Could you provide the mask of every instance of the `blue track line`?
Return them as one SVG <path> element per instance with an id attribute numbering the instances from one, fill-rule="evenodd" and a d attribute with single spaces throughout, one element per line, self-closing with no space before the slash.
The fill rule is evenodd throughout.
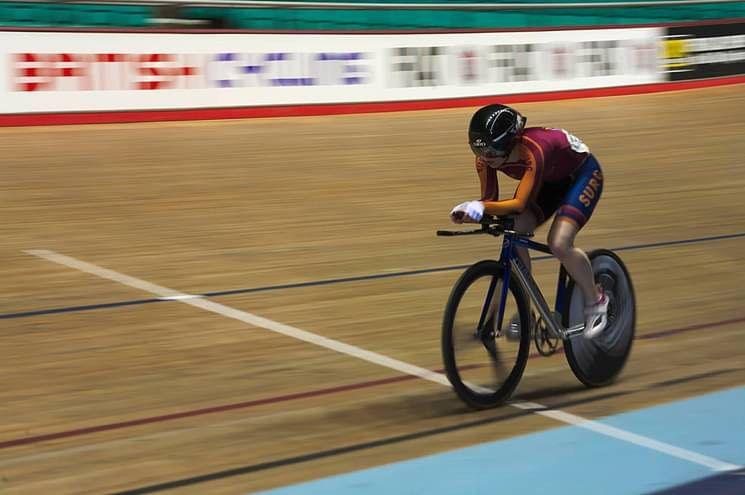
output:
<path id="1" fill-rule="evenodd" d="M 209 292 L 200 295 L 206 297 L 213 297 L 271 291 L 276 290 L 294 288 L 310 287 L 352 282 L 372 280 L 431 273 L 450 271 L 464 269 L 471 265 L 454 265 L 452 266 L 408 271 L 394 272 L 383 274 L 377 274 L 312 281 L 288 284 L 267 286 L 252 288 L 246 288 Z"/>
<path id="2" fill-rule="evenodd" d="M 65 313 L 103 309 L 146 304 L 166 301 L 162 299 L 141 299 L 136 300 L 108 303 L 55 308 L 22 312 L 5 314 L 0 314 L 0 319 L 8 319 L 29 317 Z"/>
<path id="3" fill-rule="evenodd" d="M 460 270 L 466 269 L 471 264 L 464 264 L 442 267 L 357 276 L 286 284 L 206 292 L 198 295 L 208 298 L 298 288 L 322 286 L 326 285 L 373 280 Z M 0 314 L 0 319 L 14 319 L 64 313 L 105 309 L 169 301 L 160 299 L 140 299 L 135 300 L 97 304 L 36 310 L 21 312 Z M 623 246 L 611 249 L 616 252 L 661 247 L 666 247 L 745 237 L 745 232 L 738 233 L 703 237 L 680 240 Z M 534 257 L 533 261 L 553 259 L 553 257 L 549 255 Z"/>
<path id="4" fill-rule="evenodd" d="M 202 296 L 209 297 L 243 294 L 293 288 L 309 287 L 351 282 L 365 281 L 379 279 L 461 270 L 468 268 L 472 264 L 464 264 L 436 268 L 367 275 L 288 284 L 210 292 L 202 294 Z M 740 233 L 672 241 L 666 241 L 653 243 L 624 246 L 611 249 L 617 252 L 622 251 L 635 250 L 658 247 L 663 247 L 745 237 L 745 232 Z M 535 261 L 554 259 L 554 256 L 547 255 L 531 258 Z"/>

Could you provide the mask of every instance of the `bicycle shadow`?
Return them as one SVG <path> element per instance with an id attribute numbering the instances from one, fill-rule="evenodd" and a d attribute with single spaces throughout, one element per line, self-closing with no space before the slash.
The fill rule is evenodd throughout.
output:
<path id="1" fill-rule="evenodd" d="M 592 390 L 579 383 L 567 384 L 546 386 L 541 388 L 524 392 L 517 391 L 511 398 L 511 402 L 526 401 L 537 401 L 565 396 L 575 394 L 582 394 L 582 392 L 592 392 Z"/>
<path id="2" fill-rule="evenodd" d="M 410 421 L 414 422 L 466 416 L 473 418 L 489 418 L 488 422 L 513 419 L 519 416 L 526 416 L 533 413 L 528 410 L 517 411 L 509 404 L 524 402 L 539 402 L 548 409 L 557 409 L 611 399 L 626 395 L 629 391 L 601 391 L 597 389 L 589 389 L 581 384 L 560 384 L 522 392 L 518 391 L 507 403 L 497 407 L 483 410 L 477 410 L 470 408 L 458 400 L 451 389 L 419 393 L 413 396 L 392 396 L 364 405 L 357 413 L 374 417 L 394 414 L 401 421 Z"/>

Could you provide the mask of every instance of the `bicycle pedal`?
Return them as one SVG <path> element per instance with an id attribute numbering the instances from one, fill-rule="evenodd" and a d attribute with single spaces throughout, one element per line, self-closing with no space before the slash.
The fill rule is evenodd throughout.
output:
<path id="1" fill-rule="evenodd" d="M 570 327 L 566 330 L 565 335 L 566 338 L 572 338 L 582 334 L 584 331 L 585 326 L 582 322 L 582 324 L 578 324 Z"/>

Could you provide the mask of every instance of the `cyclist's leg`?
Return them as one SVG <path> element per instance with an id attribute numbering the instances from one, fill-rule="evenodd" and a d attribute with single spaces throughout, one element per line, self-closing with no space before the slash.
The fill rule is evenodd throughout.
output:
<path id="1" fill-rule="evenodd" d="M 564 193 L 566 188 L 559 188 L 552 184 L 544 184 L 535 203 L 530 205 L 516 218 L 515 229 L 519 232 L 532 232 L 539 226 L 544 223 L 557 208 L 563 194 L 557 196 L 557 192 L 561 189 Z M 509 340 L 519 340 L 520 336 L 520 321 L 519 316 L 516 312 L 511 318 L 506 335 Z M 516 252 L 524 266 L 530 271 L 531 269 L 531 263 L 529 251 L 525 248 L 516 248 Z M 531 329 L 535 321 L 531 311 L 532 323 L 531 321 Z"/>
<path id="2" fill-rule="evenodd" d="M 515 228 L 517 232 L 533 232 L 539 224 L 539 220 L 535 211 L 531 208 L 527 208 L 515 219 Z M 515 249 L 521 261 L 528 270 L 529 272 L 531 269 L 531 261 L 528 249 L 519 247 Z"/>
<path id="3" fill-rule="evenodd" d="M 599 295 L 595 286 L 590 261 L 584 251 L 574 246 L 574 241 L 577 234 L 590 218 L 600 198 L 603 187 L 603 175 L 599 164 L 593 155 L 589 155 L 577 174 L 571 187 L 564 197 L 556 215 L 549 233 L 548 244 L 555 256 L 559 259 L 582 290 L 586 301 L 596 301 Z"/>
<path id="4" fill-rule="evenodd" d="M 557 215 L 552 224 L 548 238 L 548 243 L 552 252 L 560 261 L 582 290 L 585 301 L 596 301 L 599 297 L 595 284 L 590 260 L 584 251 L 574 246 L 574 240 L 580 229 L 578 225 L 564 216 Z"/>
<path id="5" fill-rule="evenodd" d="M 601 195 L 603 187 L 603 175 L 600 166 L 591 154 L 578 173 L 574 183 L 565 197 L 557 213 L 549 233 L 548 243 L 550 248 L 582 290 L 587 307 L 586 336 L 592 336 L 601 331 L 605 326 L 607 306 L 607 299 L 602 296 L 595 284 L 591 263 L 585 252 L 573 245 L 578 232 L 590 218 Z"/>
<path id="6" fill-rule="evenodd" d="M 545 182 L 542 184 L 535 201 L 530 203 L 526 209 L 516 218 L 516 230 L 519 232 L 532 232 L 538 227 L 545 223 L 555 212 L 563 200 L 572 184 L 570 180 L 565 180 L 557 182 Z M 528 250 L 524 248 L 517 248 L 517 253 L 525 266 L 530 271 L 531 267 L 530 258 Z"/>

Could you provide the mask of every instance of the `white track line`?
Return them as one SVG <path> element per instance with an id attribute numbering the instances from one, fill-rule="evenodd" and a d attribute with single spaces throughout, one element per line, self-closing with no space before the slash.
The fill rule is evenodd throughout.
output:
<path id="1" fill-rule="evenodd" d="M 59 264 L 153 294 L 159 297 L 192 306 L 255 326 L 313 344 L 407 374 L 419 377 L 441 385 L 450 386 L 446 377 L 441 374 L 355 346 L 331 339 L 218 303 L 183 293 L 48 250 L 29 250 L 25 253 Z M 553 419 L 560 422 L 585 429 L 709 468 L 716 471 L 740 470 L 741 466 L 729 463 L 672 445 L 559 410 L 551 409 L 538 403 L 524 402 L 512 402 L 511 406 Z"/>
<path id="2" fill-rule="evenodd" d="M 271 320 L 206 299 L 196 299 L 172 289 L 161 286 L 48 250 L 30 250 L 26 253 L 140 290 L 151 293 L 161 298 L 179 302 L 262 328 L 348 355 L 407 374 L 419 377 L 443 385 L 450 386 L 447 378 L 441 374 L 370 351 Z"/>
<path id="3" fill-rule="evenodd" d="M 204 297 L 200 295 L 182 294 L 177 295 L 164 297 L 159 297 L 158 299 L 165 301 L 177 301 L 189 299 L 198 299 Z"/>

